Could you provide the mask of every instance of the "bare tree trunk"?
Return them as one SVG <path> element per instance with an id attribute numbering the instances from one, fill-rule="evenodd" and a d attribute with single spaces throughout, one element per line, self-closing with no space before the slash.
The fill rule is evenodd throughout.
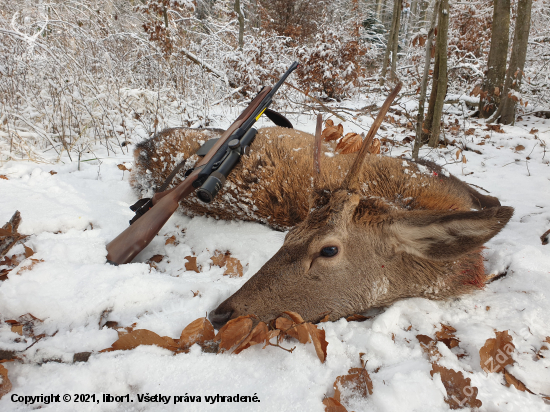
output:
<path id="1" fill-rule="evenodd" d="M 235 0 L 234 7 L 235 12 L 237 13 L 239 26 L 239 38 L 238 36 L 239 49 L 242 50 L 244 45 L 244 18 L 240 2 L 240 0 Z"/>
<path id="2" fill-rule="evenodd" d="M 377 20 L 380 20 L 381 16 L 382 0 L 377 0 L 376 17 Z"/>
<path id="3" fill-rule="evenodd" d="M 427 143 L 431 140 L 432 130 L 434 115 L 435 105 L 437 94 L 438 89 L 439 69 L 439 53 L 436 47 L 436 52 L 434 62 L 434 66 L 432 78 L 432 87 L 428 107 L 428 112 L 423 123 L 421 144 Z M 441 8 L 441 2 L 440 5 Z"/>
<path id="4" fill-rule="evenodd" d="M 417 117 L 416 136 L 412 155 L 413 159 L 417 159 L 420 147 L 422 146 L 422 131 L 424 119 L 425 102 L 426 98 L 428 77 L 431 60 L 431 52 L 433 40 L 433 35 L 435 30 L 439 6 L 440 6 L 440 0 L 435 0 L 433 10 L 429 31 L 427 37 L 425 48 L 425 63 L 423 76 L 421 86 L 421 91 L 419 101 L 419 108 Z"/>
<path id="5" fill-rule="evenodd" d="M 441 3 L 438 20 L 439 21 L 438 28 L 437 42 L 438 64 L 438 81 L 437 92 L 433 114 L 433 118 L 430 141 L 429 142 L 430 147 L 437 147 L 439 138 L 440 127 L 445 96 L 447 89 L 447 48 L 448 34 L 449 12 L 449 0 L 441 0 Z"/>
<path id="6" fill-rule="evenodd" d="M 504 98 L 501 107 L 502 107 L 500 119 L 500 123 L 505 124 L 514 124 L 515 120 L 515 113 L 517 98 L 514 92 L 519 92 L 526 58 L 530 25 L 532 0 L 518 0 L 518 6 L 513 44 L 511 55 L 504 88 Z"/>
<path id="7" fill-rule="evenodd" d="M 394 4 L 392 18 L 392 22 L 391 29 L 389 33 L 387 45 L 383 63 L 382 72 L 382 77 L 379 83 L 383 84 L 387 69 L 389 60 L 390 51 L 392 55 L 391 76 L 392 80 L 396 78 L 396 69 L 397 55 L 398 45 L 399 25 L 401 12 L 401 8 L 402 0 L 394 0 Z"/>
<path id="8" fill-rule="evenodd" d="M 491 44 L 488 60 L 488 69 L 483 83 L 479 106 L 480 117 L 488 118 L 496 111 L 500 104 L 505 82 L 507 56 L 509 40 L 510 8 L 510 0 L 494 0 L 494 6 L 492 27 Z"/>

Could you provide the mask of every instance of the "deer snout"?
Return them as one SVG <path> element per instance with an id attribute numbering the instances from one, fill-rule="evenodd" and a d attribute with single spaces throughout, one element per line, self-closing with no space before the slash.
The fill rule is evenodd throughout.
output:
<path id="1" fill-rule="evenodd" d="M 234 312 L 232 308 L 229 307 L 229 305 L 225 305 L 224 302 L 208 315 L 208 317 L 214 328 L 219 330 L 222 327 L 230 320 Z"/>

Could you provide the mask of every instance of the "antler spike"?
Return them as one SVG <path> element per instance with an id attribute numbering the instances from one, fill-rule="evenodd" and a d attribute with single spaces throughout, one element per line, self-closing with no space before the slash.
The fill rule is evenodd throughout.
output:
<path id="1" fill-rule="evenodd" d="M 322 124 L 323 120 L 322 118 L 322 114 L 318 114 L 317 119 L 315 138 L 314 155 L 314 176 L 315 187 L 317 187 L 320 176 L 321 170 L 320 165 L 321 145 L 322 141 L 321 137 L 322 133 Z"/>
<path id="2" fill-rule="evenodd" d="M 356 189 L 358 182 L 357 178 L 361 170 L 369 148 L 386 114 L 399 92 L 402 86 L 402 82 L 399 82 L 387 98 L 381 108 L 364 141 L 361 148 L 344 181 L 342 185 L 343 189 L 352 190 Z"/>

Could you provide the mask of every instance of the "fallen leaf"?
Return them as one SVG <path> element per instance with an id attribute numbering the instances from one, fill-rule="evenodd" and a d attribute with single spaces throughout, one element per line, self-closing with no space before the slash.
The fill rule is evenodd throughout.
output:
<path id="1" fill-rule="evenodd" d="M 49 175 L 54 175 L 58 173 L 53 170 L 52 169 L 49 173 L 51 174 Z"/>
<path id="2" fill-rule="evenodd" d="M 441 330 L 436 333 L 436 337 L 437 341 L 443 342 L 447 347 L 452 348 L 459 346 L 459 341 L 454 334 L 456 331 L 456 329 L 449 325 L 441 324 Z"/>
<path id="3" fill-rule="evenodd" d="M 325 122 L 325 126 L 328 127 L 333 127 L 334 125 L 334 123 L 332 119 L 327 119 Z"/>
<path id="4" fill-rule="evenodd" d="M 165 245 L 174 244 L 176 242 L 176 238 L 175 235 L 172 236 L 166 239 L 165 244 Z"/>
<path id="5" fill-rule="evenodd" d="M 144 329 L 137 329 L 125 334 L 112 344 L 110 348 L 102 351 L 117 350 L 130 350 L 142 345 L 155 345 L 173 351 L 177 349 L 177 345 L 174 340 L 168 337 L 162 337 L 151 331 Z"/>
<path id="6" fill-rule="evenodd" d="M 461 153 L 461 151 L 462 150 L 458 149 L 455 155 L 457 160 L 458 160 Z"/>
<path id="7" fill-rule="evenodd" d="M 343 128 L 342 124 L 338 124 L 337 126 L 328 126 L 323 130 L 321 134 L 321 138 L 326 141 L 331 141 L 339 139 L 343 134 Z"/>
<path id="8" fill-rule="evenodd" d="M 298 332 L 297 332 L 296 328 L 292 328 L 295 324 L 292 320 L 282 317 L 280 317 L 276 319 L 275 324 L 276 329 L 281 330 L 279 331 L 283 332 L 296 339 L 299 340 Z"/>
<path id="9" fill-rule="evenodd" d="M 0 364 L 0 378 L 1 376 L 2 380 L 0 383 L 0 399 L 6 394 L 10 392 L 12 388 L 12 385 L 8 377 L 8 371 L 4 366 Z"/>
<path id="10" fill-rule="evenodd" d="M 123 164 L 119 164 L 117 165 L 118 169 L 119 169 L 123 171 L 129 171 L 128 167 L 127 169 L 126 166 Z"/>
<path id="11" fill-rule="evenodd" d="M 232 319 L 221 328 L 215 338 L 215 340 L 219 341 L 219 346 L 218 353 L 227 351 L 240 344 L 249 334 L 252 330 L 253 324 L 253 314 Z"/>
<path id="12" fill-rule="evenodd" d="M 16 333 L 22 336 L 23 334 L 23 325 L 22 325 L 18 324 L 20 325 L 15 325 L 11 326 L 11 331 L 14 333 Z"/>
<path id="13" fill-rule="evenodd" d="M 197 261 L 197 257 L 193 256 L 186 256 L 185 258 L 188 262 L 185 263 L 185 267 L 187 271 L 194 271 L 197 273 L 199 273 L 200 272 L 197 266 L 196 259 Z"/>
<path id="14" fill-rule="evenodd" d="M 323 405 L 325 405 L 325 412 L 347 412 L 347 410 L 340 402 L 335 399 L 331 397 L 329 398 L 325 398 L 323 401 Z"/>
<path id="15" fill-rule="evenodd" d="M 226 260 L 226 269 L 224 273 L 224 276 L 236 277 L 242 277 L 243 275 L 243 268 L 241 263 L 238 259 L 231 257 L 227 257 Z"/>
<path id="16" fill-rule="evenodd" d="M 438 342 L 426 335 L 421 335 L 421 334 L 416 336 L 420 343 L 420 345 L 423 351 L 428 354 L 431 359 L 439 360 L 441 358 L 441 354 L 437 348 L 437 343 Z"/>
<path id="17" fill-rule="evenodd" d="M 245 339 L 244 341 L 240 343 L 238 347 L 232 352 L 237 354 L 253 345 L 264 343 L 269 337 L 273 337 L 269 333 L 268 326 L 263 322 L 259 322 Z"/>
<path id="18" fill-rule="evenodd" d="M 506 370 L 504 370 L 504 374 L 506 382 L 506 387 L 514 386 L 517 390 L 524 392 L 526 391 L 532 394 L 535 394 L 527 388 L 523 383 Z"/>
<path id="19" fill-rule="evenodd" d="M 238 259 L 231 257 L 229 251 L 223 253 L 217 250 L 211 258 L 214 265 L 221 267 L 226 267 L 226 270 L 224 272 L 224 276 L 237 277 L 243 277 L 243 267 L 241 263 Z"/>
<path id="20" fill-rule="evenodd" d="M 179 347 L 182 349 L 187 349 L 195 344 L 199 344 L 200 347 L 204 346 L 207 341 L 212 341 L 215 337 L 215 332 L 213 327 L 209 320 L 205 317 L 195 320 L 185 327 L 182 332 L 179 341 Z"/>
<path id="21" fill-rule="evenodd" d="M 302 317 L 298 313 L 290 311 L 286 311 L 282 313 L 286 313 L 292 320 L 295 324 L 294 328 L 298 334 L 297 338 L 301 343 L 305 344 L 310 342 L 310 335 L 308 330 Z"/>
<path id="22" fill-rule="evenodd" d="M 503 371 L 505 366 L 515 363 L 511 356 L 515 349 L 515 347 L 512 342 L 512 338 L 506 330 L 502 332 L 496 332 L 496 338 L 488 339 L 483 347 L 479 350 L 480 360 L 480 366 L 486 373 L 501 372 Z"/>
<path id="23" fill-rule="evenodd" d="M 336 147 L 336 151 L 338 151 L 342 154 L 347 154 L 354 153 L 360 150 L 362 143 L 362 138 L 360 134 L 354 133 L 348 133 L 341 140 Z"/>
<path id="24" fill-rule="evenodd" d="M 430 373 L 432 377 L 436 373 L 440 374 L 442 382 L 445 387 L 447 394 L 445 401 L 450 407 L 450 409 L 460 409 L 466 406 L 473 408 L 478 408 L 482 406 L 482 402 L 477 399 L 478 389 L 479 388 L 471 386 L 471 378 L 465 378 L 461 371 L 457 372 L 451 369 L 444 368 L 436 363 L 432 363 L 432 369 Z"/>
<path id="25" fill-rule="evenodd" d="M 325 338 L 325 331 L 316 327 L 316 326 L 310 323 L 305 324 L 305 325 L 313 343 L 318 357 L 323 364 L 325 362 L 327 354 L 327 349 L 328 343 Z"/>
<path id="26" fill-rule="evenodd" d="M 329 321 L 329 314 L 325 315 L 320 321 L 320 323 L 324 323 Z"/>
<path id="27" fill-rule="evenodd" d="M 539 132 L 539 130 L 534 128 L 532 128 L 529 133 L 532 134 L 537 134 L 535 133 Z"/>
<path id="28" fill-rule="evenodd" d="M 476 85 L 474 89 L 470 92 L 470 96 L 474 96 L 475 97 L 479 96 L 481 89 L 480 85 Z"/>
<path id="29" fill-rule="evenodd" d="M 0 179 L 7 180 L 9 180 L 7 176 L 3 175 L 0 175 Z"/>
<path id="30" fill-rule="evenodd" d="M 346 318 L 347 321 L 349 322 L 356 321 L 361 322 L 365 321 L 369 319 L 370 318 L 359 314 L 355 314 Z"/>
<path id="31" fill-rule="evenodd" d="M 517 152 L 520 151 L 525 150 L 525 146 L 521 145 L 517 145 L 515 148 L 516 153 Z"/>
<path id="32" fill-rule="evenodd" d="M 381 148 L 381 143 L 379 139 L 375 138 L 372 142 L 371 145 L 368 150 L 371 154 L 380 154 Z"/>
<path id="33" fill-rule="evenodd" d="M 152 262 L 159 263 L 163 260 L 164 256 L 159 254 L 152 256 L 148 261 Z"/>
<path id="34" fill-rule="evenodd" d="M 465 131 L 465 135 L 473 135 L 475 131 L 475 129 L 473 128 L 469 128 L 469 129 Z"/>
<path id="35" fill-rule="evenodd" d="M 24 246 L 25 253 L 24 253 L 26 258 L 28 258 L 30 257 L 35 253 L 30 247 Z"/>
<path id="36" fill-rule="evenodd" d="M 334 397 L 338 402 L 342 402 L 342 395 L 340 389 L 345 388 L 349 389 L 358 395 L 365 398 L 373 393 L 373 383 L 367 371 L 363 368 L 350 368 L 347 375 L 338 376 L 334 383 L 335 394 Z"/>

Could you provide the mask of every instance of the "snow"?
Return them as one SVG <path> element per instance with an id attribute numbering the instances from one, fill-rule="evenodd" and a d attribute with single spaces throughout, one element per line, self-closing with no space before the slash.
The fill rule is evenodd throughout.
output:
<path id="1" fill-rule="evenodd" d="M 541 142 L 550 143 L 549 121 L 527 116 L 515 126 L 503 127 L 504 133 L 486 131 L 483 123 L 460 118 L 465 130 L 476 128 L 472 136 L 457 135 L 460 146 L 478 149 L 482 154 L 466 150 L 467 164 L 456 159 L 457 145 L 435 151 L 421 149 L 421 155 L 433 159 L 458 178 L 483 188 L 516 210 L 513 218 L 503 231 L 485 245 L 486 273 L 507 274 L 474 294 L 454 300 L 441 302 L 418 298 L 404 300 L 366 315 L 374 316 L 363 322 L 348 322 L 344 319 L 320 324 L 329 343 L 326 363 L 320 363 L 312 346 L 286 342 L 286 347 L 297 346 L 292 354 L 273 347 L 254 346 L 237 355 L 203 353 L 197 345 L 188 353 L 176 354 L 158 347 L 142 346 L 134 350 L 100 353 L 117 339 L 117 332 L 103 325 L 108 321 L 150 330 L 162 336 L 177 338 L 186 325 L 214 309 L 251 277 L 282 245 L 285 233 L 275 232 L 259 224 L 174 215 L 148 247 L 131 264 L 116 266 L 107 265 L 105 245 L 126 227 L 132 213 L 127 207 L 136 201 L 127 181 L 129 174 L 118 169 L 117 164 L 131 164 L 131 154 L 94 153 L 100 160 L 75 163 L 63 156 L 58 164 L 11 160 L 0 165 L 0 193 L 0 223 L 6 222 L 17 209 L 23 217 L 19 232 L 31 235 L 25 243 L 36 252 L 31 258 L 44 260 L 25 271 L 31 260 L 23 260 L 0 285 L 0 350 L 24 350 L 35 340 L 15 334 L 4 321 L 30 313 L 41 320 L 34 333 L 47 335 L 25 351 L 21 362 L 4 362 L 14 389 L 0 400 L 1 411 L 25 411 L 39 407 L 47 411 L 182 411 L 323 411 L 322 398 L 334 395 L 334 378 L 359 365 L 359 353 L 363 353 L 375 390 L 367 399 L 352 396 L 346 404 L 349 411 L 448 411 L 440 375 L 430 376 L 431 365 L 415 335 L 433 336 L 443 322 L 454 327 L 461 345 L 450 350 L 440 342 L 441 365 L 464 373 L 478 389 L 483 411 L 536 411 L 550 410 L 541 397 L 504 386 L 502 374 L 486 374 L 480 367 L 479 350 L 496 331 L 508 330 L 516 348 L 509 371 L 535 393 L 550 395 L 550 357 L 537 360 L 534 355 L 550 332 L 550 245 L 542 246 L 539 237 L 550 225 L 549 159 Z M 128 395 L 133 402 L 57 403 L 28 405 L 10 400 L 13 394 L 22 396 L 60 394 Z M 228 251 L 241 261 L 245 272 L 243 278 L 229 278 L 209 260 L 215 250 Z M 205 396 L 225 395 L 258 396 L 259 403 L 206 402 Z M 302 115 L 291 119 L 301 130 L 314 131 L 315 117 Z M 379 136 L 401 140 L 407 130 L 390 124 Z M 353 123 L 343 123 L 346 131 L 367 129 L 373 119 L 361 117 Z M 138 394 L 171 396 L 168 403 L 138 402 Z M 202 272 L 186 271 L 185 256 L 195 255 Z M 411 146 L 394 146 L 391 156 L 410 156 Z M 174 396 L 201 396 L 201 402 L 174 403 Z M 154 269 L 144 262 L 157 253 L 166 256 Z M 93 352 L 88 361 L 72 363 L 74 353 Z M 175 235 L 177 243 L 165 245 L 165 238 Z M 18 245 L 12 253 L 23 253 L 23 245 Z M 455 115 L 449 108 L 446 121 Z M 515 152 L 518 143 L 527 149 Z M 538 129 L 536 137 L 528 131 Z M 367 102 L 356 101 L 358 108 Z"/>

